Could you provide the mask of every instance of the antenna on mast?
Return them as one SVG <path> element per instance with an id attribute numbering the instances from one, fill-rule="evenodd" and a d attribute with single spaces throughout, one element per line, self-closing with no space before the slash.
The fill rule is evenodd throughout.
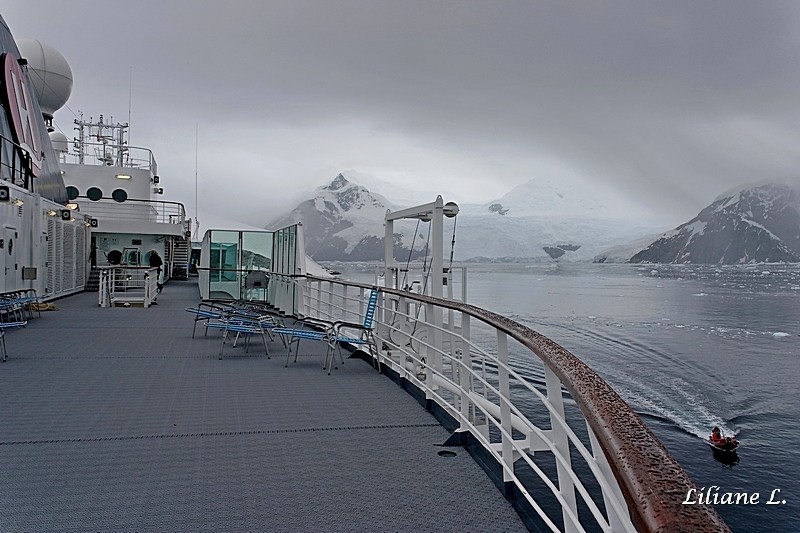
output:
<path id="1" fill-rule="evenodd" d="M 198 199 L 198 164 L 199 142 L 199 123 L 196 123 L 196 130 L 195 169 L 195 233 L 194 238 L 196 241 L 199 237 L 199 225 L 198 214 L 199 210 Z"/>
<path id="2" fill-rule="evenodd" d="M 128 136 L 128 142 L 130 146 L 131 135 L 130 134 L 131 115 L 132 99 L 132 65 L 129 72 L 129 91 L 128 114 L 128 122 L 127 120 L 128 128 L 127 132 Z"/>

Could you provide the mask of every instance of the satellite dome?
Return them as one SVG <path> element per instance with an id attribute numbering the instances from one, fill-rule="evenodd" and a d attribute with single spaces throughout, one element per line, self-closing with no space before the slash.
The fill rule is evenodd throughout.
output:
<path id="1" fill-rule="evenodd" d="M 61 132 L 55 131 L 49 133 L 49 135 L 54 151 L 58 153 L 64 153 L 68 152 L 69 148 L 69 141 L 66 135 Z"/>
<path id="2" fill-rule="evenodd" d="M 52 119 L 54 113 L 66 103 L 71 93 L 73 82 L 72 71 L 65 58 L 53 47 L 39 40 L 23 38 L 16 41 L 22 58 L 28 61 L 29 74 L 37 96 L 43 115 L 48 119 Z"/>

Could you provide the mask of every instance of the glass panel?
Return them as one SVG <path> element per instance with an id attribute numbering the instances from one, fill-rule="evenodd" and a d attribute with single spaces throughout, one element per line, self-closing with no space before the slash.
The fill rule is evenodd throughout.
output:
<path id="1" fill-rule="evenodd" d="M 291 275 L 296 274 L 296 240 L 297 226 L 295 225 L 288 228 L 287 235 L 287 273 Z M 298 312 L 295 298 L 295 285 L 291 284 L 288 286 L 289 308 L 294 313 Z"/>
<path id="2" fill-rule="evenodd" d="M 292 226 L 288 229 L 287 242 L 287 252 L 288 268 L 287 270 L 289 274 L 295 274 L 296 260 L 296 238 L 297 226 Z"/>
<path id="3" fill-rule="evenodd" d="M 248 271 L 253 270 L 261 270 L 272 271 L 272 253 L 273 235 L 269 232 L 249 232 L 245 231 L 242 235 L 242 270 Z"/>
<path id="4" fill-rule="evenodd" d="M 242 293 L 247 300 L 254 300 L 267 301 L 267 291 L 270 281 L 262 286 L 247 285 L 247 277 L 250 271 L 264 271 L 268 272 L 272 270 L 273 236 L 271 232 L 242 231 Z M 252 280 L 260 279 L 253 276 Z"/>
<path id="5" fill-rule="evenodd" d="M 214 230 L 211 235 L 209 257 L 210 281 L 210 298 L 239 298 L 239 231 L 220 231 Z"/>
<path id="6" fill-rule="evenodd" d="M 277 274 L 272 277 L 269 288 L 269 301 L 284 311 L 291 312 L 296 311 L 295 285 L 291 276 L 295 274 L 296 256 L 297 226 L 295 225 L 274 232 L 273 265 L 272 271 Z"/>

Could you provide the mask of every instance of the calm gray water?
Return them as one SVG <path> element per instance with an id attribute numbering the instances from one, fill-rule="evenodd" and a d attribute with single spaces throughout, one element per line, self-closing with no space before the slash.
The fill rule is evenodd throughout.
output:
<path id="1" fill-rule="evenodd" d="M 786 505 L 716 506 L 733 531 L 800 531 L 800 288 L 800 266 L 773 265 L 727 268 L 684 266 L 590 265 L 560 265 L 532 266 L 476 267 L 469 269 L 470 302 L 506 314 L 553 339 L 601 373 L 636 410 L 701 487 L 716 485 L 723 491 L 761 492 L 763 502 L 776 487 Z M 720 464 L 701 440 L 717 424 L 727 433 L 736 433 L 741 442 L 737 465 Z"/>
<path id="2" fill-rule="evenodd" d="M 685 468 L 699 487 L 719 486 L 721 491 L 761 493 L 759 505 L 717 505 L 718 511 L 734 531 L 800 531 L 800 319 L 800 265 L 765 265 L 736 267 L 596 264 L 548 264 L 544 265 L 469 265 L 469 302 L 508 316 L 555 340 L 604 376 L 640 415 Z M 732 465 L 717 461 L 703 439 L 716 424 L 741 440 L 737 463 Z M 775 488 L 779 500 L 787 504 L 764 505 Z"/>

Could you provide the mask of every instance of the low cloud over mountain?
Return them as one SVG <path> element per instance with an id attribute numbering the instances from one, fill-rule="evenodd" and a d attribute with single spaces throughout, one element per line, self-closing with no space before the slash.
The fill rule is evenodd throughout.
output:
<path id="1" fill-rule="evenodd" d="M 493 260 L 560 261 L 590 260 L 602 250 L 663 230 L 663 226 L 633 224 L 630 217 L 619 218 L 614 210 L 604 205 L 588 191 L 531 180 L 497 199 L 483 204 L 462 205 L 454 227 L 451 218 L 445 221 L 446 242 L 455 239 L 454 260 L 485 259 Z M 299 221 L 303 222 L 307 253 L 318 261 L 366 261 L 379 260 L 383 257 L 384 217 L 387 209 L 394 211 L 409 205 L 395 205 L 385 197 L 358 184 L 339 174 L 332 182 L 317 189 L 312 197 L 303 201 L 288 213 L 270 222 L 267 226 L 273 229 Z M 395 258 L 404 261 L 408 259 L 410 249 L 412 259 L 424 257 L 428 233 L 427 223 L 417 225 L 412 221 L 395 223 Z"/>

